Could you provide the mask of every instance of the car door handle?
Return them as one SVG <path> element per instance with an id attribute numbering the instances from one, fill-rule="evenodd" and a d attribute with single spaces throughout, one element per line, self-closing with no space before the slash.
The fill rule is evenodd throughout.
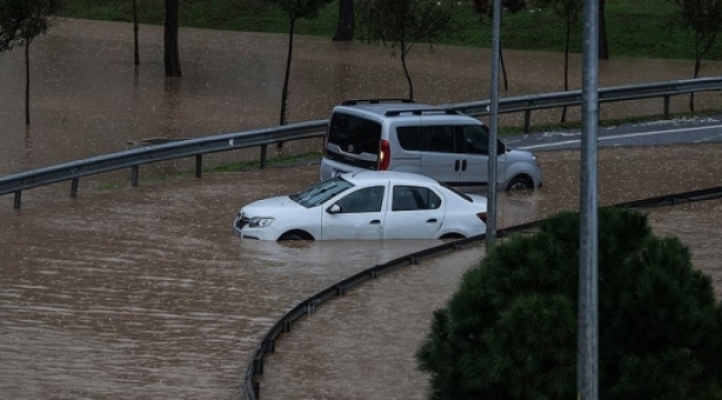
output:
<path id="1" fill-rule="evenodd" d="M 435 218 L 431 218 L 433 219 L 429 219 L 425 222 L 430 223 L 436 223 L 437 221 L 437 219 Z"/>
<path id="2" fill-rule="evenodd" d="M 467 160 L 463 160 L 462 163 L 462 171 L 466 171 L 467 167 Z"/>
<path id="3" fill-rule="evenodd" d="M 378 220 L 374 220 L 370 221 L 370 224 L 373 225 L 378 225 L 382 222 L 381 221 L 377 219 Z"/>
<path id="4" fill-rule="evenodd" d="M 457 160 L 455 160 L 454 167 L 454 171 L 459 171 L 460 166 L 460 162 L 457 158 Z"/>

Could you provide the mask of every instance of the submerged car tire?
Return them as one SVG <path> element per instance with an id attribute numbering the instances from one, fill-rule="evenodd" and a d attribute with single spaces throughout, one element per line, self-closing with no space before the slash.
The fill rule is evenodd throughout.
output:
<path id="1" fill-rule="evenodd" d="M 531 179 L 527 176 L 523 175 L 518 175 L 511 179 L 508 184 L 506 188 L 507 191 L 513 191 L 524 190 L 533 188 L 533 183 Z"/>
<path id="2" fill-rule="evenodd" d="M 292 241 L 309 240 L 313 240 L 313 238 L 309 235 L 302 232 L 295 231 L 291 231 L 284 234 L 277 240 L 280 241 Z"/>

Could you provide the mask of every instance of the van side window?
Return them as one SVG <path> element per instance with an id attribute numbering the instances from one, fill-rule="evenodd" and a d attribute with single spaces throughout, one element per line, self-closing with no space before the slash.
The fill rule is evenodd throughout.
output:
<path id="1" fill-rule="evenodd" d="M 481 126 L 468 125 L 463 127 L 465 147 L 465 153 L 470 154 L 477 154 L 488 155 L 488 143 L 489 139 L 488 132 L 485 127 Z"/>
<path id="2" fill-rule="evenodd" d="M 421 151 L 425 150 L 425 139 L 421 137 L 421 131 L 419 127 L 415 126 L 407 126 L 403 127 L 396 127 L 397 137 L 400 145 L 404 150 Z"/>
<path id="3" fill-rule="evenodd" d="M 455 152 L 455 126 L 425 126 L 421 128 L 426 140 L 426 151 L 434 152 L 451 153 Z"/>
<path id="4" fill-rule="evenodd" d="M 404 211 L 421 210 L 438 209 L 441 205 L 441 200 L 438 195 L 429 189 L 424 187 L 408 186 L 395 186 L 393 190 L 392 211 Z"/>
<path id="5" fill-rule="evenodd" d="M 339 112 L 335 112 L 332 116 L 329 127 L 328 139 L 328 143 L 337 145 L 343 151 L 350 153 L 359 154 L 364 153 L 377 154 L 379 150 L 381 135 L 381 124 L 371 120 Z"/>

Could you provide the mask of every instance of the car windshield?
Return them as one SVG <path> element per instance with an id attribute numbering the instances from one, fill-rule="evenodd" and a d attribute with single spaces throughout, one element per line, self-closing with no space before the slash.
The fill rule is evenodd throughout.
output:
<path id="1" fill-rule="evenodd" d="M 345 191 L 354 186 L 353 184 L 340 177 L 336 177 L 331 179 L 323 181 L 299 193 L 291 195 L 290 199 L 307 208 L 315 207 L 325 202 L 336 195 Z"/>

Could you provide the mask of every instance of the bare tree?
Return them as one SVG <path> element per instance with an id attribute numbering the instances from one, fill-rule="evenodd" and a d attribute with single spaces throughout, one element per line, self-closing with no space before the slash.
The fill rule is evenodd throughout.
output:
<path id="1" fill-rule="evenodd" d="M 166 77 L 181 77 L 182 75 L 180 63 L 179 52 L 178 32 L 179 28 L 179 0 L 165 0 L 164 38 L 164 59 L 165 73 Z"/>
<path id="2" fill-rule="evenodd" d="M 565 44 L 564 67 L 564 90 L 567 91 L 569 90 L 568 78 L 569 74 L 569 57 L 570 47 L 571 29 L 574 23 L 578 22 L 583 6 L 583 0 L 546 0 L 541 2 L 541 5 L 551 6 L 555 15 L 565 22 Z M 561 117 L 561 122 L 565 122 L 566 118 L 567 108 L 566 105 L 563 109 Z"/>
<path id="3" fill-rule="evenodd" d="M 272 3 L 276 4 L 284 10 L 289 20 L 289 36 L 287 58 L 284 80 L 282 91 L 280 115 L 280 125 L 285 125 L 287 122 L 287 108 L 288 90 L 293 50 L 293 42 L 295 26 L 298 19 L 314 18 L 318 16 L 318 12 L 333 0 L 266 0 Z M 281 149 L 284 142 L 279 142 L 276 148 Z"/>
<path id="4" fill-rule="evenodd" d="M 479 15 L 482 23 L 485 16 L 491 21 L 493 18 L 493 0 L 473 0 L 474 11 Z M 502 10 L 506 11 L 512 14 L 515 14 L 524 9 L 526 6 L 525 0 L 502 0 Z M 500 45 L 500 63 L 502 70 L 504 85 L 504 90 L 508 91 L 509 87 L 508 82 L 508 77 L 504 61 L 502 48 Z"/>
<path id="5" fill-rule="evenodd" d="M 61 0 L 0 0 L 0 51 L 11 49 L 16 43 L 24 43 L 25 69 L 26 80 L 25 91 L 25 117 L 26 125 L 30 125 L 30 49 L 30 45 L 37 36 L 47 32 L 53 20 L 52 16 L 62 8 Z"/>
<path id="6" fill-rule="evenodd" d="M 609 59 L 609 55 L 608 42 L 606 28 L 605 5 L 606 0 L 599 0 L 598 7 L 598 27 L 599 31 L 598 42 L 598 57 L 605 60 Z"/>
<path id="7" fill-rule="evenodd" d="M 339 18 L 335 34 L 332 40 L 337 41 L 352 41 L 355 28 L 354 0 L 339 0 Z"/>
<path id="8" fill-rule="evenodd" d="M 407 56 L 415 43 L 425 41 L 430 42 L 440 35 L 449 34 L 454 27 L 451 22 L 456 1 L 448 0 L 366 0 L 364 8 L 371 20 L 367 22 L 369 24 L 370 40 L 390 43 L 395 52 L 397 48 L 409 89 L 409 98 L 413 100 L 414 96 L 413 83 L 407 67 Z"/>
<path id="9" fill-rule="evenodd" d="M 137 0 L 132 0 L 133 26 L 134 24 L 134 63 L 136 66 L 139 65 L 139 41 L 138 34 L 139 30 L 138 23 Z"/>
<path id="10" fill-rule="evenodd" d="M 693 33 L 694 51 L 694 58 L 695 58 L 693 78 L 697 78 L 701 68 L 701 61 L 716 41 L 718 35 L 722 29 L 722 1 L 718 0 L 670 0 L 678 6 L 680 13 L 675 17 L 675 22 Z M 690 94 L 690 111 L 694 112 L 694 93 Z"/>

